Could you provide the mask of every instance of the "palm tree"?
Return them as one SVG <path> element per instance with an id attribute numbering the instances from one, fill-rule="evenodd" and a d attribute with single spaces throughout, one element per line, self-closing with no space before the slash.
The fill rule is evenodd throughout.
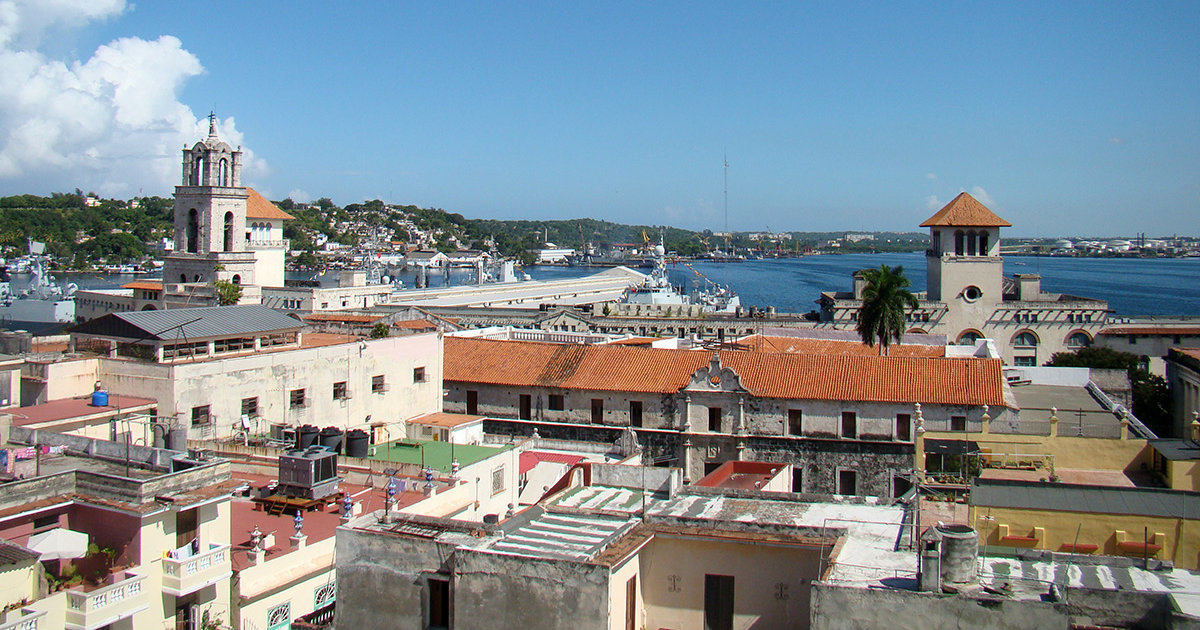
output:
<path id="1" fill-rule="evenodd" d="M 862 296 L 862 305 L 858 313 L 857 330 L 865 344 L 873 347 L 877 342 L 880 347 L 880 355 L 886 355 L 888 347 L 893 341 L 899 342 L 905 329 L 905 313 L 907 309 L 919 307 L 918 299 L 906 288 L 911 285 L 909 279 L 904 276 L 902 265 L 891 268 L 882 264 L 878 269 L 869 269 L 862 272 L 866 282 Z"/>

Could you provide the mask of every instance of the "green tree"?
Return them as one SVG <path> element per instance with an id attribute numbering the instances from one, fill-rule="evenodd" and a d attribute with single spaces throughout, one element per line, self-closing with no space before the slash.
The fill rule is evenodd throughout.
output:
<path id="1" fill-rule="evenodd" d="M 866 281 L 862 296 L 862 303 L 858 315 L 857 330 L 865 344 L 872 347 L 878 342 L 880 349 L 880 355 L 886 355 L 888 347 L 893 341 L 899 342 L 906 327 L 905 313 L 907 309 L 916 308 L 919 304 L 917 298 L 906 288 L 911 285 L 909 279 L 904 276 L 902 265 L 891 268 L 882 264 L 878 269 L 871 269 L 860 271 Z"/>
<path id="2" fill-rule="evenodd" d="M 371 338 L 385 338 L 389 336 L 390 332 L 388 325 L 382 322 L 374 324 L 371 334 Z"/>
<path id="3" fill-rule="evenodd" d="M 243 291 L 242 287 L 227 280 L 216 280 L 213 285 L 220 306 L 236 305 L 240 301 Z"/>
<path id="4" fill-rule="evenodd" d="M 1158 435 L 1170 434 L 1172 403 L 1168 386 L 1165 379 L 1146 370 L 1148 359 L 1131 353 L 1089 345 L 1074 352 L 1055 353 L 1045 365 L 1063 367 L 1084 367 L 1096 369 L 1117 369 L 1126 371 L 1131 386 L 1133 414 Z"/>

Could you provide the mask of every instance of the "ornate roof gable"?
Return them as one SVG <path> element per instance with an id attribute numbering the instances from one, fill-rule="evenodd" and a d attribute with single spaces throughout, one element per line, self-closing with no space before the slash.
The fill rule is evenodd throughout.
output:
<path id="1" fill-rule="evenodd" d="M 719 353 L 714 351 L 709 364 L 696 370 L 691 376 L 690 381 L 683 389 L 684 391 L 733 392 L 744 392 L 748 391 L 742 384 L 740 375 L 732 368 L 723 366 Z"/>

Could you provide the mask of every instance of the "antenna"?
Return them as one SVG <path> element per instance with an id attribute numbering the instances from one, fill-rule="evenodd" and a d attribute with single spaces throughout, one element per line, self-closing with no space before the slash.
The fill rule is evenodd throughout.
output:
<path id="1" fill-rule="evenodd" d="M 723 156 L 724 178 L 723 186 L 724 202 L 724 222 L 725 244 L 726 255 L 729 255 L 729 234 L 728 211 L 728 180 L 727 176 L 729 164 L 727 158 L 727 151 L 723 149 Z"/>

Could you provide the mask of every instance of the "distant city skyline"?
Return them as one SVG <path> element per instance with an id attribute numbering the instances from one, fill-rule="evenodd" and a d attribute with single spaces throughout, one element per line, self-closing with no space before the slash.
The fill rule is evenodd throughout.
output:
<path id="1" fill-rule="evenodd" d="M 206 134 L 208 112 L 216 111 L 223 139 L 246 149 L 245 182 L 272 199 L 331 197 L 339 206 L 371 199 L 445 209 L 472 218 L 545 220 L 583 218 L 723 231 L 723 159 L 728 159 L 729 227 L 735 231 L 909 231 L 964 189 L 1014 225 L 1004 236 L 1196 235 L 1200 208 L 1200 85 L 1200 3 L 948 3 L 912 9 L 885 5 L 815 6 L 794 3 L 400 4 L 334 6 L 326 3 L 127 3 L 122 0 L 43 3 L 17 0 L 0 10 L 0 195 L 85 189 L 110 197 L 171 194 L 178 181 L 180 150 Z"/>

